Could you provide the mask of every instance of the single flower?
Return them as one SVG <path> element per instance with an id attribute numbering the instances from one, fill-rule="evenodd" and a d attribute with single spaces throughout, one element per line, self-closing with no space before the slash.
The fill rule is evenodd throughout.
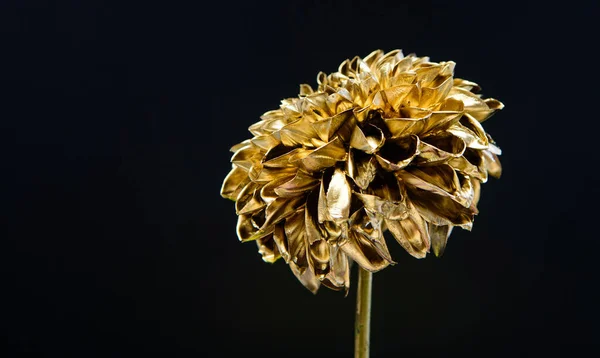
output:
<path id="1" fill-rule="evenodd" d="M 264 113 L 260 121 L 248 127 L 253 137 L 233 146 L 232 169 L 224 181 L 220 195 L 234 201 L 238 217 L 237 234 L 242 242 L 255 241 L 264 261 L 273 263 L 281 257 L 304 286 L 315 294 L 321 284 L 333 289 L 348 289 L 350 263 L 355 262 L 368 271 L 376 272 L 394 263 L 384 237 L 385 230 L 412 256 L 422 259 L 431 249 L 436 256 L 442 255 L 453 226 L 471 230 L 480 194 L 480 186 L 489 176 L 500 177 L 499 149 L 481 124 L 504 105 L 499 101 L 476 94 L 480 89 L 476 83 L 453 77 L 455 62 L 431 62 L 428 57 L 404 56 L 400 49 L 385 53 L 378 49 L 363 59 L 357 57 L 343 62 L 336 73 L 318 73 L 316 90 L 306 84 L 300 85 L 300 96 L 283 100 L 279 108 Z"/>

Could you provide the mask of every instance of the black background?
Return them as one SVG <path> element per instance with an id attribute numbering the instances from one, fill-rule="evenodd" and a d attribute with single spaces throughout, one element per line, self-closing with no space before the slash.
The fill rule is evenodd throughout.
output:
<path id="1" fill-rule="evenodd" d="M 7 356 L 82 357 L 129 357 L 137 354 L 218 357 L 235 355 L 352 357 L 356 273 L 348 297 L 324 288 L 315 296 L 302 287 L 283 262 L 263 264 L 254 243 L 240 244 L 235 235 L 234 205 L 219 196 L 220 184 L 230 168 L 228 147 L 250 136 L 246 129 L 266 110 L 277 108 L 280 100 L 297 94 L 299 83 L 315 84 L 317 71 L 334 72 L 341 61 L 379 48 L 388 51 L 399 48 L 436 61 L 455 60 L 457 76 L 480 83 L 485 96 L 500 99 L 507 107 L 484 124 L 503 150 L 503 178 L 485 183 L 473 231 L 454 230 L 444 257 L 413 260 L 391 240 L 392 255 L 400 263 L 374 275 L 372 357 L 521 356 L 570 356 L 583 345 L 593 353 L 598 334 L 597 254 L 597 115 L 595 94 L 595 60 L 586 53 L 594 46 L 592 27 L 598 13 L 597 6 L 564 2 L 557 9 L 543 3 L 397 1 L 211 2 L 177 5 L 173 2 L 25 1 L 2 1 L 0 99 L 2 162 L 2 276 L 1 345 Z"/>

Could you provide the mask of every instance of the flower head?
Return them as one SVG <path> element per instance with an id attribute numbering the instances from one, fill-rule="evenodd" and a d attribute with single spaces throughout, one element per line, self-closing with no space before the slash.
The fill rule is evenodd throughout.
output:
<path id="1" fill-rule="evenodd" d="M 482 184 L 489 176 L 500 177 L 501 167 L 497 156 L 501 151 L 480 124 L 504 106 L 496 99 L 483 99 L 477 93 L 480 89 L 476 83 L 453 77 L 455 62 L 431 62 L 428 57 L 404 56 L 399 49 L 386 53 L 378 49 L 363 59 L 358 57 L 344 61 L 333 74 L 318 73 L 318 88 L 303 84 L 298 97 L 283 100 L 279 108 L 264 113 L 260 121 L 248 127 L 253 137 L 232 147 L 232 169 L 223 183 L 221 195 L 234 201 L 238 217 L 237 234 L 241 242 L 256 241 L 264 262 L 274 262 L 282 257 L 305 287 L 315 293 L 321 284 L 333 289 L 349 289 L 349 264 L 354 261 L 365 269 L 374 272 L 394 263 L 384 237 L 385 230 L 412 256 L 422 259 L 431 249 L 436 256 L 442 255 L 451 229 L 456 226 L 471 230 Z"/>

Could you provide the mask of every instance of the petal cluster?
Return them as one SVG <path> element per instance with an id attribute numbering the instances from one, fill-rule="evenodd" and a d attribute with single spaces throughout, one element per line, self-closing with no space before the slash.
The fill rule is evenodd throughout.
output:
<path id="1" fill-rule="evenodd" d="M 421 258 L 431 251 L 438 256 L 442 254 L 451 231 L 456 226 L 469 230 L 477 211 L 481 183 L 487 182 L 488 176 L 500 177 L 501 168 L 498 158 L 500 150 L 481 124 L 504 105 L 495 99 L 484 99 L 477 94 L 480 89 L 476 83 L 453 77 L 455 62 L 431 62 L 428 57 L 406 56 L 398 49 L 387 53 L 377 49 L 366 57 L 344 61 L 333 74 L 318 73 L 316 89 L 303 83 L 298 97 L 283 100 L 279 108 L 265 113 L 258 122 L 248 127 L 253 137 L 232 147 L 232 169 L 225 179 L 221 191 L 223 197 L 233 200 L 238 217 L 237 234 L 241 242 L 256 241 L 264 262 L 274 262 L 281 257 L 305 287 L 315 293 L 321 285 L 334 289 L 348 289 L 350 263 L 355 262 L 365 269 L 376 272 L 394 263 L 383 234 L 387 231 L 412 257 Z"/>

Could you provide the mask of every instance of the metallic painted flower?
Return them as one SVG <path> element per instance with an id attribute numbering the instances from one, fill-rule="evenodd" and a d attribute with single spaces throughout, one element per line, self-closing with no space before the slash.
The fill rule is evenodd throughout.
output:
<path id="1" fill-rule="evenodd" d="M 411 256 L 422 258 L 431 250 L 438 256 L 443 253 L 449 235 L 454 225 L 469 230 L 472 226 L 480 191 L 480 184 L 487 181 L 488 174 L 498 178 L 502 170 L 497 156 L 501 152 L 480 124 L 504 105 L 495 99 L 483 99 L 475 93 L 481 88 L 475 83 L 453 77 L 455 62 L 430 62 L 428 57 L 404 56 L 400 50 L 385 53 L 378 49 L 366 57 L 343 61 L 336 73 L 318 73 L 316 90 L 305 84 L 301 85 L 299 97 L 282 100 L 279 109 L 266 112 L 259 121 L 248 128 L 254 137 L 233 147 L 232 169 L 223 183 L 221 195 L 234 201 L 238 217 L 237 234 L 242 242 L 255 240 L 264 261 L 273 262 L 282 257 L 300 281 L 312 292 L 316 292 L 321 284 L 333 289 L 349 289 L 349 264 L 354 261 L 367 270 L 375 272 L 393 263 L 384 238 L 386 229 Z"/>

